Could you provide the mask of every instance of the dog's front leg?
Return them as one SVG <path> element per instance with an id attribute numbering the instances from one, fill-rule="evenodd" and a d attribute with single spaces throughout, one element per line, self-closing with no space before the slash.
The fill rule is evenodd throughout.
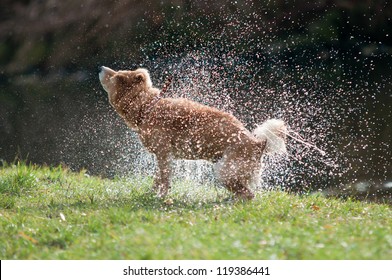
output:
<path id="1" fill-rule="evenodd" d="M 170 167 L 171 159 L 170 154 L 160 154 L 158 155 L 157 156 L 158 168 L 153 188 L 157 193 L 159 197 L 165 197 L 168 193 L 170 186 L 171 166 Z"/>

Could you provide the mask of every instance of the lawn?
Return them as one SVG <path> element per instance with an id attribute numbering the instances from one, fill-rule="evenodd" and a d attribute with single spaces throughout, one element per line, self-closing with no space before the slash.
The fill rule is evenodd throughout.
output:
<path id="1" fill-rule="evenodd" d="M 0 259 L 392 259 L 392 209 L 387 205 L 326 198 L 318 194 L 294 195 L 279 191 L 260 192 L 252 202 L 241 202 L 233 200 L 228 192 L 214 186 L 196 186 L 189 182 L 175 182 L 168 198 L 160 199 L 150 192 L 152 181 L 150 177 L 105 179 L 89 175 L 85 172 L 74 173 L 61 166 L 57 167 L 35 166 L 19 162 L 14 164 L 6 164 L 0 168 Z"/>

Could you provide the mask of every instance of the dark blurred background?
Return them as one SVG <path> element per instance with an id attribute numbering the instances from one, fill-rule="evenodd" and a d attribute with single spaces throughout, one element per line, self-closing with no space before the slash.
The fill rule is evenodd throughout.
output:
<path id="1" fill-rule="evenodd" d="M 392 5 L 390 1 L 327 0 L 309 1 L 290 0 L 206 1 L 185 0 L 171 1 L 117 1 L 1 0 L 0 5 L 0 159 L 11 163 L 16 157 L 36 163 L 54 165 L 62 163 L 76 170 L 84 168 L 94 175 L 110 176 L 132 170 L 132 162 L 137 156 L 136 138 L 110 108 L 97 78 L 98 66 L 104 65 L 117 69 L 147 67 L 150 71 L 155 84 L 160 87 L 171 72 L 177 75 L 173 87 L 191 84 L 203 90 L 203 83 L 213 83 L 215 90 L 206 89 L 205 98 L 210 95 L 209 103 L 232 112 L 251 127 L 268 117 L 284 117 L 295 131 L 328 152 L 328 159 L 293 144 L 292 154 L 294 163 L 286 164 L 287 169 L 276 173 L 291 189 L 318 188 L 328 189 L 334 187 L 330 192 L 352 192 L 352 187 L 367 197 L 370 189 L 382 197 L 390 196 L 392 185 L 392 130 Z M 230 106 L 224 103 L 230 97 Z"/>

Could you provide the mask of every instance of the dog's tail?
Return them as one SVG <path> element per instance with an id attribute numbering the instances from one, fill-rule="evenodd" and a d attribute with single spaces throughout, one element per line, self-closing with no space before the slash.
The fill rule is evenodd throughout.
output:
<path id="1" fill-rule="evenodd" d="M 275 119 L 269 119 L 262 124 L 257 127 L 253 132 L 256 137 L 257 138 L 266 142 L 265 152 L 268 154 L 287 154 L 286 145 L 286 140 L 287 128 L 285 123 L 283 120 Z"/>

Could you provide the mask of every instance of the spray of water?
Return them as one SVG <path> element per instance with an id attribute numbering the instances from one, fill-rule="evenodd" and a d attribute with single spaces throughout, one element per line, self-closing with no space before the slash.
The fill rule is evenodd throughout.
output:
<path id="1" fill-rule="evenodd" d="M 324 188 L 328 186 L 343 187 L 347 177 L 353 178 L 360 169 L 359 156 L 354 157 L 380 134 L 380 129 L 373 129 L 379 120 L 375 118 L 369 118 L 369 108 L 363 104 L 380 105 L 375 97 L 382 84 L 369 82 L 366 78 L 374 70 L 372 57 L 360 53 L 361 59 L 357 61 L 365 72 L 359 73 L 347 67 L 345 54 L 333 47 L 327 48 L 317 43 L 319 38 L 305 32 L 299 36 L 293 33 L 279 38 L 270 31 L 275 27 L 274 22 L 260 19 L 260 13 L 240 14 L 240 9 L 232 13 L 222 10 L 222 27 L 209 30 L 208 21 L 191 22 L 188 29 L 209 31 L 203 34 L 197 33 L 191 39 L 189 34 L 182 35 L 177 32 L 178 24 L 175 19 L 159 31 L 160 35 L 153 44 L 140 47 L 145 59 L 138 62 L 117 62 L 116 69 L 131 69 L 141 66 L 149 69 L 155 86 L 162 87 L 169 76 L 173 79 L 164 95 L 171 97 L 185 97 L 232 113 L 251 129 L 269 118 L 280 118 L 285 120 L 289 127 L 287 142 L 288 154 L 285 158 L 264 157 L 264 170 L 262 174 L 262 188 L 277 188 L 302 190 Z M 152 177 L 156 169 L 154 157 L 146 152 L 132 132 L 121 129 L 122 136 L 115 134 L 106 135 L 106 140 L 116 152 L 108 166 L 117 174 L 139 174 Z M 197 184 L 215 183 L 211 164 L 203 161 L 180 161 L 174 163 L 174 180 L 191 181 Z M 101 117 L 112 126 L 121 126 L 115 115 Z M 386 144 L 381 153 L 390 158 L 391 153 Z M 385 170 L 379 170 L 379 177 L 385 177 Z M 353 122 L 357 124 L 358 130 L 352 132 Z M 207 13 L 207 20 L 214 21 Z"/>

